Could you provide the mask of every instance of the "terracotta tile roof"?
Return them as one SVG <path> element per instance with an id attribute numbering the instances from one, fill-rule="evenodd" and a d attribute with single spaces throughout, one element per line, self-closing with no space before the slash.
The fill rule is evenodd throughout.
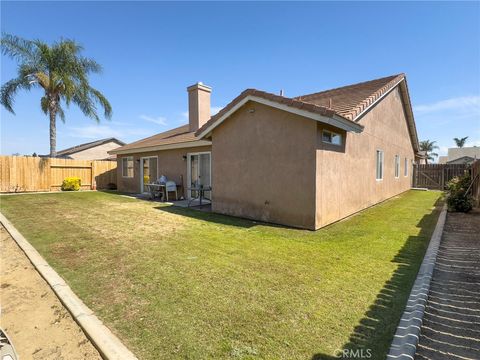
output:
<path id="1" fill-rule="evenodd" d="M 348 123 L 349 122 L 361 127 L 356 121 L 367 108 L 406 77 L 403 73 L 378 79 L 297 97 L 289 98 L 254 89 L 248 89 L 244 91 L 215 115 L 210 118 L 202 127 L 195 132 L 189 132 L 189 124 L 135 142 L 117 149 L 113 152 L 164 145 L 176 144 L 200 140 L 199 135 L 207 129 L 236 105 L 248 96 L 253 96 L 279 103 L 291 107 L 328 117 L 337 117 Z M 412 139 L 415 149 L 419 147 L 413 117 L 410 110 L 406 112 L 409 114 Z M 408 102 L 408 90 L 401 90 L 406 92 Z"/>
<path id="2" fill-rule="evenodd" d="M 354 120 L 370 105 L 400 81 L 405 78 L 405 74 L 399 74 L 378 79 L 328 90 L 311 94 L 299 96 L 293 99 L 300 101 L 314 104 L 330 108 L 347 119 Z"/>
<path id="3" fill-rule="evenodd" d="M 168 131 L 157 134 L 147 138 L 136 141 L 116 149 L 113 151 L 115 152 L 133 149 L 145 148 L 155 146 L 175 144 L 179 143 L 195 141 L 200 140 L 195 137 L 195 133 L 189 131 L 189 125 L 187 124 L 176 128 L 172 129 Z"/>
<path id="4" fill-rule="evenodd" d="M 301 101 L 296 98 L 290 98 L 254 89 L 248 89 L 244 91 L 226 106 L 215 115 L 210 118 L 196 133 L 197 136 L 214 123 L 226 113 L 246 97 L 249 96 L 253 96 L 261 98 L 299 109 L 329 117 L 336 115 L 344 118 L 344 116 L 325 106 L 316 104 L 312 102 Z M 353 122 L 349 119 L 345 118 L 345 120 Z"/>

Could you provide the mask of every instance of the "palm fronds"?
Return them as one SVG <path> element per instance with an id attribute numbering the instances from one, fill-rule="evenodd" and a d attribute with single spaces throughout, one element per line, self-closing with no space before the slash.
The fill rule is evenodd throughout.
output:
<path id="1" fill-rule="evenodd" d="M 468 138 L 468 136 L 461 138 L 455 138 L 453 139 L 457 146 L 457 147 L 462 148 L 465 144 L 465 143 Z"/>
<path id="2" fill-rule="evenodd" d="M 40 104 L 42 111 L 47 115 L 57 115 L 65 122 L 65 112 L 61 105 L 62 101 L 68 107 L 72 102 L 80 108 L 84 115 L 99 122 L 100 118 L 97 111 L 97 107 L 103 108 L 105 118 L 110 119 L 112 115 L 112 107 L 106 97 L 98 90 L 90 86 L 89 79 L 89 74 L 102 72 L 102 67 L 95 60 L 82 56 L 83 47 L 71 39 L 63 39 L 50 45 L 38 40 L 27 40 L 17 36 L 3 33 L 0 44 L 2 53 L 16 60 L 18 64 L 17 77 L 7 82 L 1 87 L 0 102 L 8 111 L 14 113 L 13 107 L 16 94 L 20 89 L 29 90 L 33 87 L 41 87 L 44 91 L 44 95 L 41 99 Z"/>

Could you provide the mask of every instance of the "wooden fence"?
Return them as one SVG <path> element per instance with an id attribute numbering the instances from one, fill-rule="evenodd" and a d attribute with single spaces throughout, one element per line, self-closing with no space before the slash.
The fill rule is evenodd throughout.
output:
<path id="1" fill-rule="evenodd" d="M 471 176 L 472 182 L 471 189 L 471 193 L 475 201 L 475 206 L 480 206 L 480 160 L 477 160 L 472 164 L 471 169 Z"/>
<path id="2" fill-rule="evenodd" d="M 444 190 L 447 182 L 456 176 L 461 176 L 470 167 L 466 164 L 426 164 L 418 165 L 418 164 L 414 166 L 413 177 L 413 187 L 418 188 L 423 188 Z"/>
<path id="3" fill-rule="evenodd" d="M 47 191 L 57 191 L 61 190 L 61 184 L 66 177 L 78 176 L 81 180 L 82 189 L 106 189 L 112 184 L 117 184 L 116 173 L 117 161 L 100 161 L 78 160 L 55 158 L 25 157 L 17 156 L 0 156 L 0 192 L 24 192 Z"/>

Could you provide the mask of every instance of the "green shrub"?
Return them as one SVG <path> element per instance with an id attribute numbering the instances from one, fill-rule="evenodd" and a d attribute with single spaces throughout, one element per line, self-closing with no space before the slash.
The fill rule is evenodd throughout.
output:
<path id="1" fill-rule="evenodd" d="M 449 193 L 447 200 L 448 211 L 469 212 L 473 207 L 473 197 L 466 193 L 469 187 L 471 182 L 471 176 L 467 173 L 464 175 L 459 177 L 455 177 L 447 183 L 447 190 Z"/>
<path id="2" fill-rule="evenodd" d="M 64 179 L 64 180 L 61 187 L 62 191 L 76 191 L 80 190 L 81 186 L 81 179 L 78 177 L 68 177 Z"/>

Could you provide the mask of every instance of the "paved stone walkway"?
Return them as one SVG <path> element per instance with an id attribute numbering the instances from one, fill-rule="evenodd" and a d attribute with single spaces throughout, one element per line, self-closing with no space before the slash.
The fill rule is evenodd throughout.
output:
<path id="1" fill-rule="evenodd" d="M 434 271 L 415 360 L 429 360 L 480 359 L 480 211 L 476 210 L 468 214 L 458 213 L 448 213 Z"/>

